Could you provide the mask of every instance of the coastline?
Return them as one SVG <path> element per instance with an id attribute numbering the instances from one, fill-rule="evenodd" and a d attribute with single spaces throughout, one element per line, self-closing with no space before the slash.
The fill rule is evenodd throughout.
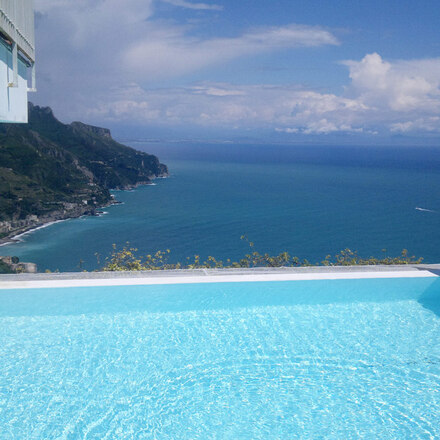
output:
<path id="1" fill-rule="evenodd" d="M 36 230 L 45 228 L 57 223 L 86 216 L 98 216 L 102 215 L 99 211 L 113 205 L 118 205 L 122 203 L 118 201 L 112 195 L 110 202 L 103 205 L 97 206 L 92 208 L 84 207 L 84 210 L 80 210 L 76 212 L 67 212 L 59 215 L 55 214 L 50 215 L 42 219 L 42 221 L 31 225 L 24 226 L 15 230 L 4 237 L 0 238 L 0 248 L 7 245 L 17 243 L 21 241 L 19 238 L 25 235 L 36 231 Z M 109 191 L 117 190 L 120 191 L 129 191 L 137 188 L 141 186 L 151 186 L 156 184 L 152 181 L 158 178 L 168 178 L 170 174 L 161 175 L 152 177 L 150 181 L 145 181 L 139 182 L 133 185 L 128 185 L 123 188 L 114 188 Z"/>
<path id="2" fill-rule="evenodd" d="M 10 237 L 3 237 L 0 241 L 0 248 L 9 244 L 13 244 L 21 241 L 20 237 L 24 236 L 37 230 L 45 228 L 54 224 L 69 220 L 76 217 L 72 217 L 70 218 L 56 220 L 49 222 L 45 222 L 39 225 L 33 226 L 35 227 L 30 227 L 26 230 Z"/>

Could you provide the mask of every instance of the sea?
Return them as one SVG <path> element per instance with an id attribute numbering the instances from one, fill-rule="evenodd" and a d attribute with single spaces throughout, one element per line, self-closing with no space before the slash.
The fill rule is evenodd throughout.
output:
<path id="1" fill-rule="evenodd" d="M 104 208 L 100 217 L 84 217 L 58 222 L 21 235 L 18 242 L 0 247 L 0 255 L 17 255 L 21 261 L 37 262 L 39 271 L 68 271 L 97 270 L 105 264 L 115 244 L 117 249 L 127 245 L 137 249 L 139 255 L 151 254 L 159 250 L 170 250 L 169 262 L 185 262 L 188 257 L 199 255 L 202 259 L 211 255 L 219 259 L 239 259 L 250 250 L 248 243 L 240 238 L 244 235 L 254 243 L 254 250 L 275 254 L 285 251 L 315 263 L 346 248 L 356 250 L 360 256 L 397 256 L 404 249 L 428 263 L 440 263 L 440 148 L 429 147 L 327 146 L 260 145 L 251 143 L 157 142 L 131 141 L 130 146 L 155 154 L 169 167 L 170 176 L 129 191 L 113 191 L 115 198 L 123 203 Z"/>

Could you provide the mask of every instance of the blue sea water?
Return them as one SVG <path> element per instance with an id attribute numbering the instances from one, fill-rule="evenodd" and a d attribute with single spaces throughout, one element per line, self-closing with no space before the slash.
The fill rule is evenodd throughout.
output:
<path id="1" fill-rule="evenodd" d="M 0 290 L 0 440 L 154 439 L 161 440 L 256 439 L 439 439 L 440 432 L 440 279 L 418 278 L 258 282 L 167 285 Z"/>
<path id="2" fill-rule="evenodd" d="M 316 262 L 345 248 L 357 250 L 363 256 L 380 256 L 386 253 L 395 256 L 404 248 L 430 262 L 440 262 L 440 149 L 432 148 L 297 146 L 228 144 L 187 144 L 132 143 L 134 147 L 156 154 L 169 166 L 170 178 L 156 180 L 156 186 L 144 186 L 132 191 L 117 191 L 114 196 L 124 204 L 106 208 L 107 215 L 65 221 L 23 236 L 20 243 L 1 247 L 0 254 L 19 256 L 24 261 L 35 261 L 41 271 L 47 269 L 65 271 L 100 268 L 114 243 L 119 247 L 128 242 L 143 254 L 168 249 L 172 251 L 171 261 L 182 261 L 193 254 L 238 259 L 250 249 L 239 237 L 245 233 L 261 252 L 277 253 L 286 250 L 295 255 Z"/>

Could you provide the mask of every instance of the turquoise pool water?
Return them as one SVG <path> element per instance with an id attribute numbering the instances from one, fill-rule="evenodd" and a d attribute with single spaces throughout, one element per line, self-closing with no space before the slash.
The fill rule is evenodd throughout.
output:
<path id="1" fill-rule="evenodd" d="M 0 290 L 0 439 L 9 439 L 316 439 L 440 439 L 440 278 L 418 278 L 258 282 L 102 287 Z"/>

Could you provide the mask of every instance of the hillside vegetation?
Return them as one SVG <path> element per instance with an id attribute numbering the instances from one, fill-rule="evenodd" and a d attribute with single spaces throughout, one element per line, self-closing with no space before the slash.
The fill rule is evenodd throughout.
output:
<path id="1" fill-rule="evenodd" d="M 156 177 L 167 175 L 167 167 L 159 162 L 156 156 L 141 152 L 113 140 L 109 130 L 76 122 L 66 125 L 57 120 L 49 107 L 44 108 L 29 104 L 29 124 L 0 124 L 0 237 L 29 228 L 48 221 L 86 214 L 93 214 L 97 208 L 111 202 L 110 189 L 122 189 L 149 182 Z"/>

